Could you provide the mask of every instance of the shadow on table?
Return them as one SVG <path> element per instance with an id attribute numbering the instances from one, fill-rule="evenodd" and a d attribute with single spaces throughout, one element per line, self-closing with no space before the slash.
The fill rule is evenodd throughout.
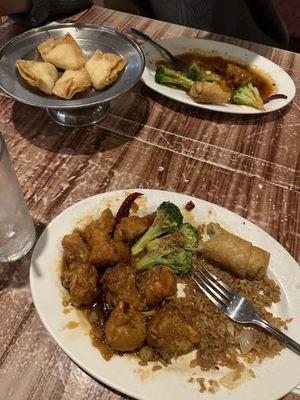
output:
<path id="1" fill-rule="evenodd" d="M 181 103 L 166 97 L 154 91 L 147 87 L 143 89 L 145 95 L 162 106 L 175 112 L 183 114 L 189 117 L 197 118 L 200 120 L 207 120 L 216 123 L 232 125 L 251 125 L 274 122 L 280 119 L 289 112 L 292 106 L 292 103 L 280 110 L 261 115 L 259 114 L 230 114 L 202 109 Z"/>
<path id="2" fill-rule="evenodd" d="M 14 289 L 21 288 L 27 285 L 29 281 L 29 277 L 30 263 L 32 255 L 34 249 L 34 245 L 33 248 L 22 258 L 14 262 L 8 263 L 0 263 L 0 292 L 6 289 Z M 34 223 L 36 230 L 36 241 L 38 240 L 41 234 L 45 228 L 45 224 L 38 221 L 34 219 Z M 42 244 L 41 249 L 43 249 L 46 243 L 46 236 Z M 40 275 L 40 271 L 37 269 L 37 265 L 35 271 L 37 275 Z"/>
<path id="3" fill-rule="evenodd" d="M 139 94 L 137 90 L 134 89 L 126 93 L 111 101 L 111 113 L 118 117 L 118 129 L 114 129 L 115 120 L 111 122 L 110 116 L 93 126 L 82 128 L 69 128 L 61 126 L 52 121 L 45 110 L 30 106 L 16 101 L 13 108 L 13 122 L 18 133 L 31 143 L 36 146 L 55 153 L 74 155 L 87 154 L 93 154 L 107 151 L 125 144 L 130 141 L 139 133 L 148 117 L 149 112 L 147 99 Z M 136 123 L 130 124 L 130 132 L 126 123 L 126 134 L 122 135 L 118 134 L 118 131 L 122 131 L 122 121 L 129 121 L 133 120 Z"/>

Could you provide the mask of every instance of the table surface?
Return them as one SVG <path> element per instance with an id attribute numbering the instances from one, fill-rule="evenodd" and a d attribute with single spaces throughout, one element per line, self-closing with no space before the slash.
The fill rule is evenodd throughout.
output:
<path id="1" fill-rule="evenodd" d="M 74 129 L 60 127 L 52 122 L 45 111 L 19 103 L 0 92 L 0 129 L 3 133 L 15 168 L 39 234 L 56 215 L 77 201 L 98 193 L 125 188 L 142 188 L 163 189 L 192 195 L 226 208 L 252 221 L 273 236 L 299 261 L 300 257 L 300 161 L 299 157 L 300 141 L 300 55 L 206 32 L 100 8 L 94 7 L 67 20 L 112 26 L 120 28 L 135 27 L 158 39 L 184 36 L 215 39 L 246 47 L 276 62 L 294 79 L 298 91 L 293 104 L 280 111 L 256 117 L 220 114 L 187 106 L 163 97 L 139 83 L 131 91 L 112 102 L 110 115 L 100 124 L 88 128 Z M 52 340 L 36 314 L 30 293 L 28 278 L 30 254 L 19 262 L 0 265 L 0 398 L 17 400 L 36 399 L 115 399 L 124 398 L 95 381 L 75 365 Z M 0 29 L 0 45 L 23 30 L 17 25 L 5 23 Z M 284 400 L 296 400 L 297 396 L 289 393 Z"/>

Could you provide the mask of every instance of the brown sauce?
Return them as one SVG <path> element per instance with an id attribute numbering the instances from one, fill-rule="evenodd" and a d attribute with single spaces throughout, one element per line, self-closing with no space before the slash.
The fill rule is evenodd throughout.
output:
<path id="1" fill-rule="evenodd" d="M 276 85 L 274 81 L 262 71 L 244 64 L 234 61 L 225 59 L 219 56 L 212 56 L 206 55 L 196 52 L 187 52 L 175 56 L 188 64 L 191 64 L 195 63 L 201 67 L 213 72 L 218 73 L 221 77 L 219 84 L 223 90 L 231 92 L 236 88 L 226 71 L 229 63 L 239 67 L 249 74 L 253 83 L 253 85 L 257 87 L 263 100 L 272 95 L 275 89 Z M 156 64 L 160 64 L 172 68 L 171 64 L 167 61 L 163 60 L 159 60 Z"/>

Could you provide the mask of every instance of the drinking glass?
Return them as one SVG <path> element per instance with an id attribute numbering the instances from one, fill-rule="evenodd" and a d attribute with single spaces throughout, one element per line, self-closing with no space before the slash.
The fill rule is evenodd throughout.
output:
<path id="1" fill-rule="evenodd" d="M 25 255 L 32 247 L 35 241 L 35 229 L 17 178 L 9 157 L 7 149 L 3 137 L 0 132 L 0 262 L 5 262 L 14 261 Z"/>

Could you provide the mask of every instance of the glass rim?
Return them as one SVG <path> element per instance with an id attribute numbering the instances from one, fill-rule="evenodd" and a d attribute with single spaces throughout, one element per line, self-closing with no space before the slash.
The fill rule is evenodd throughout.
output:
<path id="1" fill-rule="evenodd" d="M 1 133 L 0 131 L 0 163 L 2 159 L 2 158 L 5 148 L 5 142 L 2 134 Z"/>

